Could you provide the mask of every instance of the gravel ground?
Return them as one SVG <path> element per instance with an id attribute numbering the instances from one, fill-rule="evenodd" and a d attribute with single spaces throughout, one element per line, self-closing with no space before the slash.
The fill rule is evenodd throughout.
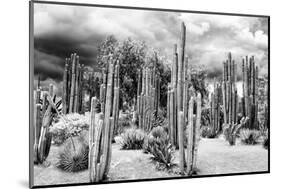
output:
<path id="1" fill-rule="evenodd" d="M 238 142 L 238 144 L 234 146 L 229 146 L 227 142 L 221 138 L 216 139 L 201 139 L 198 152 L 198 175 L 204 175 L 237 173 L 263 171 L 268 171 L 268 151 L 264 149 L 261 145 L 247 146 L 249 145 L 243 145 Z M 109 174 L 109 180 L 129 180 L 155 178 L 172 177 L 181 176 L 176 173 L 179 167 L 175 167 L 172 171 L 161 171 L 156 169 L 156 165 L 150 160 L 151 155 L 145 154 L 140 150 L 120 150 L 118 144 L 113 144 L 113 153 L 110 171 Z M 60 148 L 56 146 L 52 146 L 48 159 L 46 160 L 50 162 L 50 167 L 36 166 L 34 168 L 34 181 L 35 185 L 65 184 L 76 183 L 85 183 L 89 182 L 88 170 L 83 171 L 76 173 L 69 173 L 59 170 L 54 166 L 57 160 L 57 155 Z M 176 151 L 175 156 L 174 163 L 178 164 L 178 151 Z"/>

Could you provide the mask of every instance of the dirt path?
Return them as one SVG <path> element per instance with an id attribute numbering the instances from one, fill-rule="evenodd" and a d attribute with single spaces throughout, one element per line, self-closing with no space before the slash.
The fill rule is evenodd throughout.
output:
<path id="1" fill-rule="evenodd" d="M 199 144 L 198 161 L 199 175 L 222 174 L 261 171 L 267 171 L 268 159 L 268 153 L 261 145 L 249 146 L 237 144 L 236 146 L 229 146 L 227 142 L 222 139 L 202 139 Z M 180 176 L 174 173 L 169 173 L 165 171 L 160 171 L 155 168 L 155 164 L 150 159 L 150 155 L 142 153 L 142 150 L 119 150 L 119 145 L 115 144 L 113 146 L 113 153 L 110 171 L 109 174 L 109 180 L 123 180 L 155 178 L 171 177 Z M 47 168 L 36 166 L 34 167 L 35 183 L 37 185 L 55 184 L 78 183 L 86 183 L 89 181 L 88 174 L 88 170 L 76 173 L 67 173 L 60 170 L 54 166 L 57 160 L 57 155 L 59 148 L 55 146 L 52 146 L 48 160 L 52 164 Z M 174 162 L 178 164 L 178 152 L 176 152 Z"/>

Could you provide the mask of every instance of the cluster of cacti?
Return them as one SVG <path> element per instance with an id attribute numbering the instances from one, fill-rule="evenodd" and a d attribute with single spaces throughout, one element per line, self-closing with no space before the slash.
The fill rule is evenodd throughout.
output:
<path id="1" fill-rule="evenodd" d="M 247 125 L 248 128 L 253 129 L 257 129 L 258 127 L 258 87 L 259 83 L 258 72 L 258 67 L 255 65 L 254 56 L 253 56 L 248 59 L 248 55 L 246 57 L 242 59 L 242 74 L 243 88 L 242 109 L 242 113 L 243 117 L 247 117 L 249 118 L 249 122 Z"/>
<path id="2" fill-rule="evenodd" d="M 52 137 L 51 133 L 49 132 L 49 128 L 52 123 L 54 115 L 58 112 L 57 107 L 58 109 L 59 104 L 55 105 L 53 101 L 55 100 L 55 95 L 53 98 L 54 89 L 52 83 L 49 88 L 49 92 L 44 91 L 42 97 L 43 95 L 43 99 L 41 101 L 41 92 L 42 92 L 40 88 L 37 88 L 34 98 L 35 100 L 34 107 L 34 163 L 40 163 L 40 164 L 44 162 L 48 156 L 51 145 Z"/>
<path id="3" fill-rule="evenodd" d="M 177 45 L 174 46 L 174 59 L 172 67 L 171 76 L 171 83 L 168 84 L 167 114 L 169 126 L 169 136 L 172 144 L 179 147 L 179 157 L 180 173 L 190 175 L 195 171 L 196 165 L 198 146 L 200 135 L 201 109 L 201 95 L 202 94 L 198 93 L 197 97 L 193 97 L 195 93 L 192 88 L 189 88 L 190 77 L 189 76 L 187 58 L 185 61 L 185 50 L 186 28 L 183 22 L 181 28 L 181 38 L 180 42 L 179 57 L 177 50 Z M 185 154 L 185 142 L 187 139 L 187 149 Z M 196 113 L 194 116 L 194 109 Z"/>
<path id="4" fill-rule="evenodd" d="M 157 117 L 158 105 L 159 107 L 160 87 L 160 79 L 156 73 L 156 68 L 155 63 L 153 67 L 143 67 L 143 69 L 138 72 L 138 79 L 137 98 L 137 102 L 136 111 L 138 118 L 138 127 L 144 130 L 149 131 L 151 130 L 152 122 L 152 116 L 154 112 Z"/>
<path id="5" fill-rule="evenodd" d="M 82 84 L 83 80 L 84 64 L 80 65 L 79 61 L 79 57 L 76 53 L 72 54 L 70 58 L 66 58 L 65 62 L 65 66 L 63 78 L 63 93 L 62 97 L 63 101 L 63 114 L 78 112 L 80 113 L 83 112 L 83 102 L 82 104 L 83 98 L 83 89 Z"/>
<path id="6" fill-rule="evenodd" d="M 183 111 L 184 115 L 184 123 L 186 123 L 188 119 L 188 114 L 189 88 L 189 83 L 188 62 L 185 58 L 185 50 L 186 32 L 186 28 L 183 22 L 181 28 L 181 38 L 180 42 L 179 57 L 177 50 L 177 44 L 174 45 L 174 58 L 171 69 L 171 83 L 168 84 L 167 107 L 167 115 L 169 126 L 169 132 L 171 141 L 173 145 L 178 146 L 178 136 L 181 131 L 178 128 L 179 121 L 178 116 L 180 111 Z"/>
<path id="7" fill-rule="evenodd" d="M 215 83 L 214 86 L 214 91 L 211 95 L 210 106 L 210 125 L 211 131 L 210 135 L 213 137 L 217 136 L 217 135 L 221 130 L 221 103 L 222 99 L 221 90 L 221 86 L 219 83 Z"/>
<path id="8" fill-rule="evenodd" d="M 258 102 L 258 120 L 260 124 L 260 127 L 264 128 L 262 129 L 267 129 L 268 127 L 268 99 L 268 81 L 266 78 L 262 77 L 260 79 L 259 77 L 259 82 L 257 98 Z"/>
<path id="9" fill-rule="evenodd" d="M 239 127 L 241 126 L 238 122 L 238 118 L 239 100 L 237 92 L 237 65 L 233 59 L 231 53 L 228 54 L 228 59 L 224 62 L 223 63 L 223 73 L 222 90 L 223 102 L 224 122 L 223 127 L 225 136 L 228 141 L 231 145 L 235 144 L 236 135 Z"/>
<path id="10" fill-rule="evenodd" d="M 107 75 L 105 78 L 107 78 L 106 85 L 106 94 L 103 102 L 104 106 L 103 110 L 100 114 L 100 118 L 96 120 L 96 113 L 95 111 L 97 102 L 97 98 L 93 97 L 91 100 L 91 113 L 89 135 L 89 174 L 90 182 L 99 182 L 106 178 L 108 174 L 110 166 L 111 158 L 112 148 L 111 144 L 113 136 L 113 131 L 117 124 L 119 112 L 119 64 L 117 60 L 115 65 L 110 57 Z"/>
<path id="11" fill-rule="evenodd" d="M 237 65 L 233 59 L 231 53 L 228 54 L 228 59 L 224 62 L 223 63 L 223 79 L 222 84 L 223 104 L 224 120 L 224 124 L 230 124 L 232 125 L 237 123 L 238 121 L 238 103 L 237 84 L 236 86 L 237 78 Z"/>

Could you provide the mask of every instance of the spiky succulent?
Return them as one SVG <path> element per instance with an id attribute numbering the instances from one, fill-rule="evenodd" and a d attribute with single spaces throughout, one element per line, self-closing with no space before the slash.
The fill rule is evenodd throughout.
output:
<path id="1" fill-rule="evenodd" d="M 138 149 L 142 149 L 144 142 L 146 138 L 146 135 L 143 130 L 132 128 L 125 130 L 125 133 L 121 134 L 121 140 L 119 142 L 121 149 L 131 150 Z"/>
<path id="2" fill-rule="evenodd" d="M 240 136 L 241 142 L 245 144 L 252 145 L 257 144 L 261 135 L 260 131 L 251 129 L 241 129 L 240 132 Z"/>
<path id="3" fill-rule="evenodd" d="M 62 147 L 60 152 L 59 153 L 58 159 L 59 159 L 56 165 L 58 168 L 68 172 L 76 172 L 87 169 L 88 167 L 88 159 L 89 147 L 86 142 L 82 135 L 78 137 L 70 137 Z"/>

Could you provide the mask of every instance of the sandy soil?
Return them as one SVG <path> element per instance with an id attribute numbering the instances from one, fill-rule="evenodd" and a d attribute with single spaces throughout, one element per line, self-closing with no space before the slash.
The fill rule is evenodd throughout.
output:
<path id="1" fill-rule="evenodd" d="M 257 145 L 253 146 L 243 145 L 239 143 L 235 146 L 229 146 L 227 142 L 224 139 L 221 138 L 217 139 L 201 139 L 199 146 L 198 157 L 198 163 L 199 175 L 224 174 L 263 171 L 268 171 L 268 151 L 264 149 L 261 145 Z M 157 170 L 155 164 L 151 160 L 149 154 L 145 154 L 140 150 L 120 150 L 118 144 L 113 144 L 113 153 L 110 171 L 109 174 L 109 180 L 123 180 L 157 178 L 181 176 L 176 173 L 177 168 L 170 172 Z M 65 184 L 74 183 L 85 183 L 89 182 L 88 170 L 83 171 L 76 173 L 69 173 L 59 170 L 54 166 L 57 160 L 57 154 L 60 148 L 56 146 L 52 146 L 48 160 L 51 164 L 49 167 L 37 166 L 34 167 L 34 181 L 35 185 Z M 174 163 L 178 163 L 178 151 L 175 155 Z"/>

